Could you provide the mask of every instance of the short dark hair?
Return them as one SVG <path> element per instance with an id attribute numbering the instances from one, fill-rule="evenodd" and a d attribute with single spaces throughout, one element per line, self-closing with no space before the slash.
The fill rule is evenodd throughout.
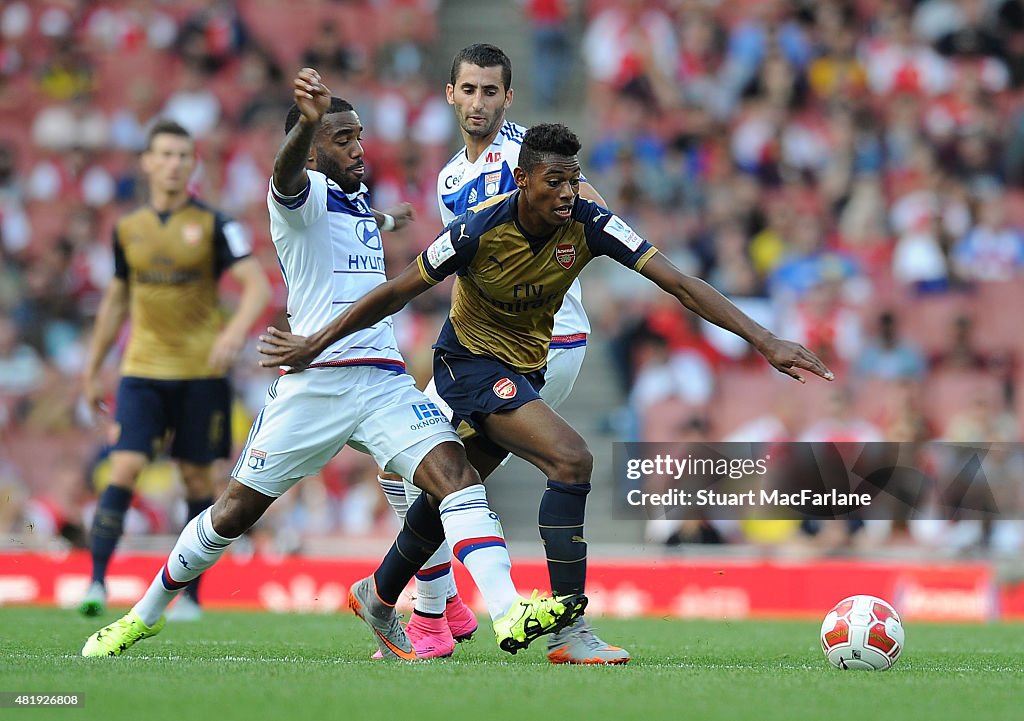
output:
<path id="1" fill-rule="evenodd" d="M 500 66 L 502 70 L 502 81 L 506 92 L 511 88 L 512 78 L 512 64 L 507 55 L 499 48 L 491 44 L 479 43 L 461 49 L 455 56 L 452 64 L 450 82 L 454 86 L 462 64 L 467 63 L 485 68 Z"/>
<path id="2" fill-rule="evenodd" d="M 153 142 L 158 135 L 171 135 L 181 137 L 191 141 L 193 139 L 188 130 L 179 123 L 171 119 L 165 118 L 160 118 L 153 124 L 148 132 L 146 141 L 145 150 L 148 151 L 152 150 Z"/>
<path id="3" fill-rule="evenodd" d="M 329 108 L 325 114 L 330 114 L 351 111 L 355 108 L 347 101 L 341 98 L 332 96 Z M 287 114 L 285 124 L 285 134 L 289 133 L 294 126 L 298 123 L 301 113 L 297 105 L 293 103 L 290 107 Z"/>
<path id="4" fill-rule="evenodd" d="M 524 170 L 529 172 L 547 157 L 553 155 L 569 157 L 576 155 L 582 147 L 578 138 L 567 126 L 560 124 L 539 124 L 531 127 L 524 136 L 519 156 L 518 166 Z"/>

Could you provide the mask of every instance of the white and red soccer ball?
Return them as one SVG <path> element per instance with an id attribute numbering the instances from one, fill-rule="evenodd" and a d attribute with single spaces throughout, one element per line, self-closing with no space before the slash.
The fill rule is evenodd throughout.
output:
<path id="1" fill-rule="evenodd" d="M 893 666 L 903 650 L 905 635 L 900 616 L 891 604 L 877 597 L 865 595 L 856 595 L 844 599 L 829 611 L 822 624 L 820 638 L 823 651 L 830 662 L 839 669 L 885 670 Z"/>

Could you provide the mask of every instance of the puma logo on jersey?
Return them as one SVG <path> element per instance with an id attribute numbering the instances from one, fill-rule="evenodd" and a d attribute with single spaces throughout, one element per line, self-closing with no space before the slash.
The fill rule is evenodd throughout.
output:
<path id="1" fill-rule="evenodd" d="M 503 265 L 503 261 L 499 260 L 496 256 L 492 255 L 488 255 L 488 259 L 492 261 L 497 265 L 502 272 L 504 271 Z"/>
<path id="2" fill-rule="evenodd" d="M 598 222 L 601 218 L 605 217 L 609 214 L 608 213 L 604 213 L 599 210 L 597 210 L 594 219 L 594 223 Z"/>
<path id="3" fill-rule="evenodd" d="M 465 231 L 466 224 L 462 224 L 460 227 L 460 235 L 456 242 L 460 241 L 464 238 L 468 238 L 470 237 Z"/>

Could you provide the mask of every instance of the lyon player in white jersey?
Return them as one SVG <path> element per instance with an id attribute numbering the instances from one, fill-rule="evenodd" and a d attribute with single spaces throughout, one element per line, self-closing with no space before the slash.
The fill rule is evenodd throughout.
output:
<path id="1" fill-rule="evenodd" d="M 400 593 L 442 539 L 466 551 L 462 557 L 486 601 L 500 648 L 513 654 L 538 636 L 557 631 L 580 616 L 587 600 L 581 595 L 525 600 L 518 595 L 510 577 L 511 566 L 497 515 L 490 511 L 480 477 L 468 462 L 461 440 L 439 410 L 406 375 L 389 316 L 378 323 L 329 346 L 302 371 L 284 373 L 271 385 L 223 496 L 186 526 L 164 565 L 141 600 L 125 616 L 89 637 L 81 653 L 85 656 L 118 656 L 138 641 L 158 633 L 164 626 L 164 610 L 187 584 L 213 565 L 237 538 L 263 515 L 272 502 L 305 476 L 315 474 L 346 444 L 373 456 L 379 467 L 412 480 L 438 503 L 438 508 L 423 494 L 408 508 L 404 527 L 376 573 L 351 586 L 348 606 L 369 625 L 383 656 L 412 660 L 417 656 L 393 609 Z M 348 102 L 332 97 L 315 70 L 305 67 L 294 79 L 295 103 L 286 122 L 287 137 L 277 155 L 268 196 L 271 234 L 288 290 L 287 312 L 293 330 L 301 334 L 312 334 L 386 279 L 380 230 L 366 198 L 360 119 Z"/>
<path id="2" fill-rule="evenodd" d="M 453 106 L 465 144 L 438 174 L 437 193 L 440 212 L 445 225 L 478 203 L 516 189 L 512 171 L 517 165 L 525 128 L 506 119 L 505 114 L 513 99 L 511 62 L 504 52 L 492 45 L 478 44 L 467 47 L 456 54 L 446 92 L 448 103 Z M 421 659 L 451 655 L 456 642 L 470 637 L 476 628 L 475 618 L 459 596 L 451 569 L 451 551 L 444 543 L 416 575 L 415 610 L 406 630 Z M 583 363 L 590 324 L 582 304 L 580 281 L 576 279 L 556 314 L 541 397 L 551 408 L 558 408 L 570 393 Z M 629 651 L 608 644 L 597 637 L 583 618 L 548 639 L 548 659 L 553 663 L 620 664 L 629 662 Z M 378 479 L 387 499 L 400 518 L 421 491 L 395 474 L 384 473 Z M 585 179 L 580 184 L 580 195 L 605 207 L 605 201 Z M 437 394 L 432 379 L 424 391 L 450 419 L 452 411 Z"/>

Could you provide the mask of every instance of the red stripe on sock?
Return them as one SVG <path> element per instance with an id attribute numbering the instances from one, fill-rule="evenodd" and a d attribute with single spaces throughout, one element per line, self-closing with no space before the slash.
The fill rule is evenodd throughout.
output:
<path id="1" fill-rule="evenodd" d="M 486 537 L 478 537 L 465 539 L 456 544 L 453 548 L 453 554 L 457 557 L 461 558 L 463 550 L 475 545 L 481 544 L 494 545 L 499 544 L 505 546 L 505 539 L 501 537 L 491 536 Z"/>

